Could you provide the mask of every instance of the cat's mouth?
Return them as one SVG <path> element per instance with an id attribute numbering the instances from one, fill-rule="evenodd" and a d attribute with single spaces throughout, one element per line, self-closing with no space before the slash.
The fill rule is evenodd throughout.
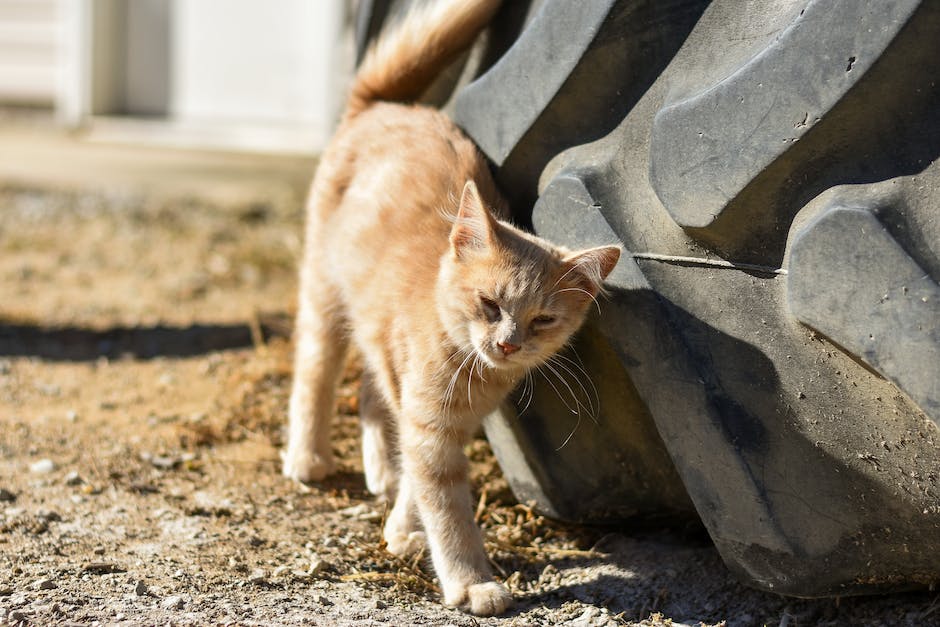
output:
<path id="1" fill-rule="evenodd" d="M 485 363 L 487 367 L 494 369 L 517 369 L 523 365 L 516 354 L 505 354 L 499 350 L 478 350 L 478 352 Z"/>

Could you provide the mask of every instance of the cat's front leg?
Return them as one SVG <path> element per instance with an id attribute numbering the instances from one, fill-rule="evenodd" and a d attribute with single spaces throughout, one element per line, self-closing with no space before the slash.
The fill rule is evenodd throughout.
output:
<path id="1" fill-rule="evenodd" d="M 462 449 L 466 436 L 462 429 L 447 424 L 424 409 L 412 408 L 406 414 L 402 430 L 403 485 L 410 485 L 420 518 L 426 533 L 434 566 L 441 583 L 445 604 L 465 607 L 475 615 L 486 616 L 500 614 L 511 605 L 511 595 L 506 587 L 493 580 L 479 527 L 475 524 L 468 478 L 468 463 Z"/>

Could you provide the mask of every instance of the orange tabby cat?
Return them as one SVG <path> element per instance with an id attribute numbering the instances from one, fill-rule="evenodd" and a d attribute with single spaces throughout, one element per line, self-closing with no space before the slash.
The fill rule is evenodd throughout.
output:
<path id="1" fill-rule="evenodd" d="M 446 604 L 464 606 L 477 615 L 501 614 L 510 604 L 509 590 L 492 579 L 480 532 L 474 521 L 464 444 L 530 369 L 544 362 L 570 339 L 621 254 L 616 246 L 569 252 L 501 221 L 504 203 L 478 150 L 445 115 L 428 107 L 388 102 L 415 99 L 454 54 L 468 45 L 496 11 L 499 0 L 449 0 L 408 15 L 399 27 L 370 51 L 356 76 L 344 118 L 319 167 L 311 192 L 299 299 L 294 382 L 289 411 L 289 443 L 284 458 L 283 474 L 299 481 L 319 481 L 334 469 L 328 428 L 334 409 L 334 391 L 349 341 L 354 342 L 364 357 L 367 372 L 363 382 L 363 446 L 368 487 L 395 502 L 383 531 L 390 552 L 403 556 L 428 545 Z"/>

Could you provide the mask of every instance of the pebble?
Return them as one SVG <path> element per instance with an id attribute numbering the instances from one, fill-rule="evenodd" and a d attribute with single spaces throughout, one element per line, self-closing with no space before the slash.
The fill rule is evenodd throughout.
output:
<path id="1" fill-rule="evenodd" d="M 126 572 L 126 569 L 119 565 L 108 562 L 91 562 L 82 567 L 82 572 L 87 574 L 100 575 L 112 574 Z"/>
<path id="2" fill-rule="evenodd" d="M 335 604 L 326 596 L 321 594 L 316 594 L 318 595 L 314 595 L 313 600 L 321 605 L 326 606 L 331 606 Z"/>
<path id="3" fill-rule="evenodd" d="M 60 514 L 53 510 L 41 509 L 37 511 L 37 518 L 47 522 L 58 522 L 62 520 L 62 518 Z"/>
<path id="4" fill-rule="evenodd" d="M 17 496 L 12 492 L 4 488 L 0 488 L 0 502 L 7 502 L 11 503 L 16 501 Z"/>
<path id="5" fill-rule="evenodd" d="M 364 503 L 339 510 L 338 513 L 346 517 L 347 517 L 366 522 L 376 522 L 382 519 L 382 515 L 377 512 Z"/>
<path id="6" fill-rule="evenodd" d="M 56 468 L 56 464 L 51 459 L 45 458 L 32 463 L 29 467 L 30 472 L 37 474 L 47 474 L 53 472 Z"/>
<path id="7" fill-rule="evenodd" d="M 49 579 L 44 579 L 37 581 L 35 585 L 37 589 L 44 590 L 50 590 L 58 588 L 57 584 L 53 580 Z"/>
<path id="8" fill-rule="evenodd" d="M 185 605 L 185 601 L 182 596 L 176 595 L 171 596 L 167 597 L 161 602 L 161 606 L 165 609 L 181 609 Z"/>
<path id="9" fill-rule="evenodd" d="M 64 479 L 66 485 L 72 486 L 76 486 L 85 483 L 84 479 L 80 475 L 77 471 L 73 470 L 66 475 Z"/>
<path id="10" fill-rule="evenodd" d="M 590 606 L 585 608 L 581 615 L 576 618 L 571 624 L 578 627 L 606 627 L 620 624 L 610 617 L 606 610 L 599 609 L 596 607 Z"/>
<path id="11" fill-rule="evenodd" d="M 261 584 L 266 583 L 267 576 L 263 569 L 255 569 L 251 574 L 248 579 L 249 583 L 256 584 Z"/>
<path id="12" fill-rule="evenodd" d="M 134 591 L 137 596 L 146 596 L 149 592 L 148 587 L 144 581 L 138 580 L 135 584 Z"/>
<path id="13" fill-rule="evenodd" d="M 150 464 L 156 468 L 163 470 L 170 470 L 175 468 L 181 464 L 182 460 L 178 457 L 143 454 L 141 456 L 144 461 L 149 461 Z"/>
<path id="14" fill-rule="evenodd" d="M 307 576 L 310 576 L 318 574 L 322 572 L 328 568 L 330 564 L 325 560 L 318 558 L 313 558 L 311 562 L 306 573 Z"/>

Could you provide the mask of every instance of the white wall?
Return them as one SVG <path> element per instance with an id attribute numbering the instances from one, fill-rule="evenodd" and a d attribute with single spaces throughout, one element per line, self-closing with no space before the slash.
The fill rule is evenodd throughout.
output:
<path id="1" fill-rule="evenodd" d="M 51 104 L 55 98 L 58 76 L 58 48 L 60 33 L 56 0 L 0 0 L 0 101 L 20 103 Z"/>
<path id="2" fill-rule="evenodd" d="M 322 102 L 332 96 L 328 91 L 340 60 L 336 54 L 343 17 L 343 7 L 339 1 L 281 0 L 274 2 L 257 0 L 176 0 L 172 12 L 173 57 L 171 75 L 172 115 L 188 119 L 229 119 L 276 123 L 288 120 L 317 124 L 321 122 Z"/>
<path id="3" fill-rule="evenodd" d="M 69 125 L 89 128 L 92 138 L 208 147 L 316 153 L 325 145 L 337 118 L 352 64 L 346 0 L 57 0 L 63 21 L 58 106 L 60 118 Z M 26 2 L 51 2 L 55 0 L 22 0 Z"/>

